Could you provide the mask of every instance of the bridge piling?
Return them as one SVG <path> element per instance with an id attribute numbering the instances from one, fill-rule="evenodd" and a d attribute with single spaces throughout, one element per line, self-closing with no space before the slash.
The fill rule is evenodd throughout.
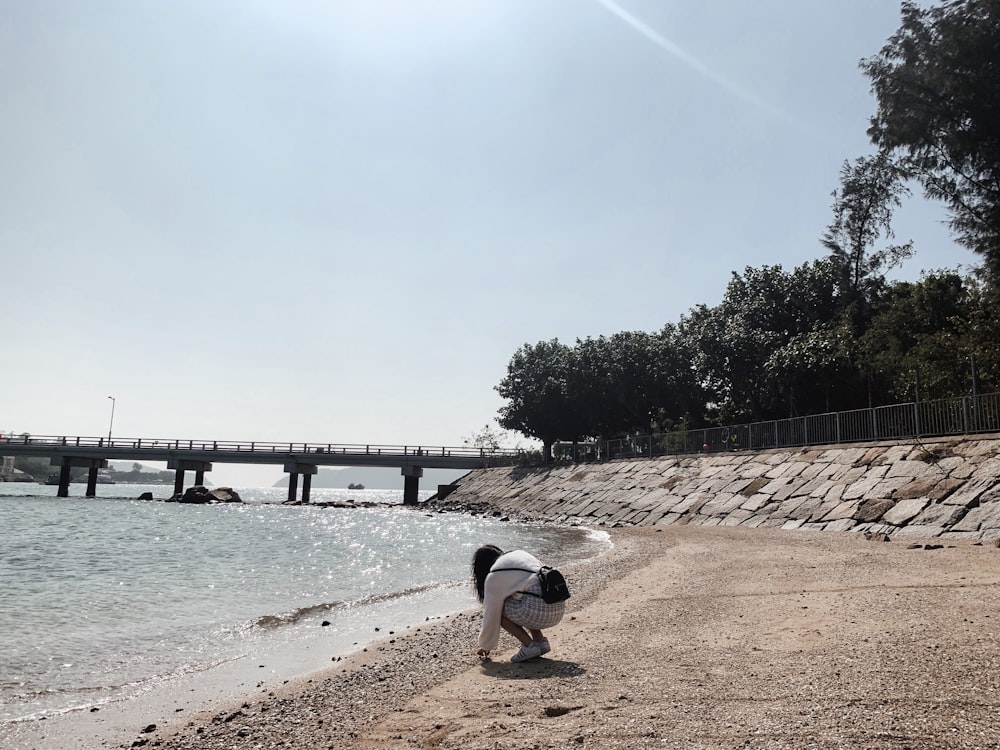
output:
<path id="1" fill-rule="evenodd" d="M 59 482 L 57 492 L 57 497 L 64 498 L 69 497 L 69 488 L 71 468 L 70 464 L 67 462 L 61 466 L 60 471 Z"/>
<path id="2" fill-rule="evenodd" d="M 88 471 L 88 479 L 85 497 L 92 498 L 96 496 L 96 488 L 98 473 L 98 468 L 96 465 L 92 465 Z"/>
<path id="3" fill-rule="evenodd" d="M 96 496 L 97 471 L 108 466 L 107 460 L 98 458 L 70 455 L 64 455 L 51 457 L 51 464 L 60 466 L 59 481 L 57 493 L 57 497 L 69 497 L 70 471 L 75 467 L 88 469 L 88 479 L 86 491 L 86 497 L 92 497 Z"/>
<path id="4" fill-rule="evenodd" d="M 303 475 L 303 482 L 301 503 L 306 504 L 310 502 L 311 479 L 318 472 L 318 466 L 315 464 L 304 463 L 293 461 L 284 464 L 284 471 L 289 474 L 289 492 L 287 502 L 291 504 L 297 501 L 296 497 L 298 485 L 298 478 L 300 474 Z"/>
<path id="5" fill-rule="evenodd" d="M 403 504 L 407 506 L 413 506 L 418 504 L 419 480 L 423 473 L 423 467 L 409 465 L 401 468 L 401 473 L 404 478 L 404 491 Z"/>
<path id="6" fill-rule="evenodd" d="M 184 480 L 186 471 L 194 471 L 196 474 L 196 484 L 201 486 L 204 482 L 204 472 L 212 470 L 212 463 L 206 461 L 190 459 L 181 459 L 175 458 L 168 460 L 167 466 L 168 470 L 175 470 L 174 496 L 183 495 L 184 491 Z"/>

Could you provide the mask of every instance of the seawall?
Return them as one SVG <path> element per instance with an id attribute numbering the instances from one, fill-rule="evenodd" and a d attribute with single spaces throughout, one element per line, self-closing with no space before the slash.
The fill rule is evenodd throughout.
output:
<path id="1" fill-rule="evenodd" d="M 956 439 L 691 455 L 540 467 L 490 468 L 475 470 L 461 479 L 446 498 L 427 501 L 433 507 L 591 525 L 643 525 L 686 524 L 865 532 L 893 537 L 942 538 L 997 541 L 1000 537 L 1000 435 Z"/>

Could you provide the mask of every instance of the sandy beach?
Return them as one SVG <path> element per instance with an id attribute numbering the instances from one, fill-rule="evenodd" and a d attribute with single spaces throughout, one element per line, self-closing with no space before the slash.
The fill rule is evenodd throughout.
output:
<path id="1" fill-rule="evenodd" d="M 567 571 L 573 593 L 564 621 L 549 633 L 553 649 L 547 657 L 516 665 L 507 661 L 517 645 L 507 638 L 494 661 L 482 662 L 474 655 L 479 616 L 472 611 L 427 623 L 426 627 L 391 635 L 326 670 L 277 685 L 250 685 L 239 700 L 213 704 L 184 695 L 21 726 L 0 743 L 12 748 L 379 748 L 1000 748 L 1000 548 L 966 542 L 868 541 L 861 534 L 669 526 L 613 530 L 614 550 L 598 560 Z"/>

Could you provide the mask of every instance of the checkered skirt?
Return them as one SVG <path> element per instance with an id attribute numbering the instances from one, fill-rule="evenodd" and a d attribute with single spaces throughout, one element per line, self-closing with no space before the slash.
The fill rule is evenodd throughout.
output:
<path id="1" fill-rule="evenodd" d="M 525 593 L 512 595 L 505 600 L 504 609 L 504 615 L 510 620 L 528 629 L 535 629 L 539 630 L 556 625 L 563 617 L 565 610 L 565 602 L 547 603 L 540 596 L 541 590 L 539 582 L 533 582 Z"/>

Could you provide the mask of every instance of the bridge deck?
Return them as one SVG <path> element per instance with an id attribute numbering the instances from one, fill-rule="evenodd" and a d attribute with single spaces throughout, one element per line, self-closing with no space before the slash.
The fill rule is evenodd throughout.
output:
<path id="1" fill-rule="evenodd" d="M 162 462 L 178 459 L 209 462 L 252 464 L 278 464 L 295 463 L 322 466 L 414 467 L 427 468 L 467 469 L 516 463 L 522 452 L 508 449 L 490 450 L 469 447 L 376 445 L 318 443 L 225 441 L 194 439 L 107 438 L 55 436 L 34 436 L 13 435 L 0 438 L 0 456 L 65 457 Z"/>

